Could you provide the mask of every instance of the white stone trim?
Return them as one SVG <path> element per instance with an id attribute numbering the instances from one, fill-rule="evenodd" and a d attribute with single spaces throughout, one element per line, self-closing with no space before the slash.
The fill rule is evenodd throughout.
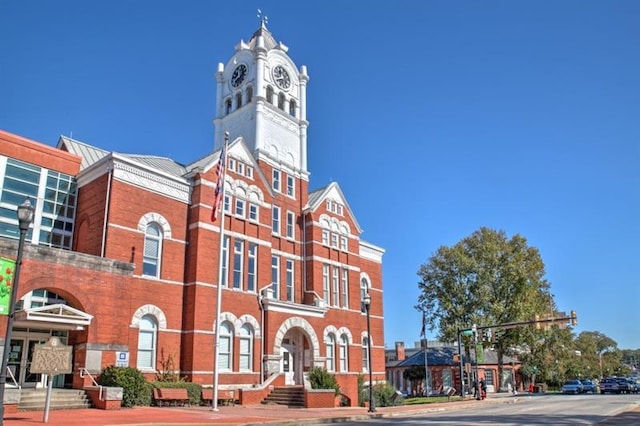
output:
<path id="1" fill-rule="evenodd" d="M 150 314 L 154 316 L 158 322 L 158 329 L 163 330 L 167 329 L 167 322 L 166 317 L 163 311 L 158 307 L 154 305 L 150 304 L 146 304 L 137 309 L 132 318 L 131 327 L 135 328 L 139 328 L 140 321 L 143 316 L 147 314 Z"/>
<path id="2" fill-rule="evenodd" d="M 171 239 L 171 228 L 166 218 L 160 214 L 155 212 L 147 213 L 140 218 L 137 228 L 140 233 L 145 233 L 147 225 L 151 223 L 158 223 L 162 227 L 163 231 L 163 239 Z"/>
<path id="3" fill-rule="evenodd" d="M 316 334 L 312 326 L 304 318 L 298 317 L 291 317 L 284 321 L 276 333 L 274 341 L 273 354 L 280 354 L 283 340 L 288 331 L 293 328 L 300 328 L 309 340 L 313 350 L 313 359 L 321 357 L 319 350 L 320 345 Z"/>

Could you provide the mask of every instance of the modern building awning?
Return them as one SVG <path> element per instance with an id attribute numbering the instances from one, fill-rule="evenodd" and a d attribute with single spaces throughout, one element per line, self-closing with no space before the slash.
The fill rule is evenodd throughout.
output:
<path id="1" fill-rule="evenodd" d="M 14 327 L 66 330 L 82 330 L 91 323 L 93 316 L 82 311 L 63 304 L 56 304 L 22 310 L 15 312 L 14 323 Z"/>

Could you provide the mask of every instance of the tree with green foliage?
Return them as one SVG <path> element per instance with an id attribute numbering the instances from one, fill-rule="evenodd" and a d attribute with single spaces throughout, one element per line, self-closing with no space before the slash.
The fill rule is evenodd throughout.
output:
<path id="1" fill-rule="evenodd" d="M 430 331 L 438 328 L 440 340 L 456 341 L 458 329 L 470 328 L 473 323 L 480 327 L 495 324 L 530 321 L 537 315 L 556 311 L 555 303 L 545 276 L 545 267 L 539 252 L 536 248 L 529 246 L 525 238 L 517 234 L 508 239 L 504 232 L 482 227 L 453 246 L 441 246 L 418 271 L 420 295 L 416 309 L 424 313 Z M 518 329 L 511 329 L 503 333 L 493 345 L 498 355 L 499 378 L 502 374 L 503 358 L 514 345 L 522 343 L 523 335 Z M 466 356 L 470 358 L 471 337 L 465 337 Z"/>
<path id="2" fill-rule="evenodd" d="M 151 404 L 152 385 L 148 383 L 143 375 L 138 369 L 131 367 L 123 367 L 109 366 L 102 370 L 97 380 L 98 384 L 103 386 L 120 387 L 123 389 L 122 407 L 147 406 Z"/>
<path id="3" fill-rule="evenodd" d="M 425 378 L 425 366 L 420 366 L 415 365 L 411 366 L 403 371 L 403 377 L 406 381 L 410 382 L 411 389 L 415 392 L 422 393 L 421 390 L 422 385 Z"/>
<path id="4" fill-rule="evenodd" d="M 336 396 L 340 394 L 340 387 L 334 375 L 330 374 L 324 368 L 320 367 L 313 367 L 309 374 L 309 379 L 312 389 L 333 389 Z"/>

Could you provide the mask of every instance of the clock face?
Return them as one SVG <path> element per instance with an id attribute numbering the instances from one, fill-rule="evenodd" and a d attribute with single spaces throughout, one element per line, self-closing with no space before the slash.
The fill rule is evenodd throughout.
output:
<path id="1" fill-rule="evenodd" d="M 233 87 L 237 87 L 241 85 L 243 81 L 244 81 L 247 74 L 247 66 L 244 64 L 239 64 L 234 70 L 231 77 L 231 84 Z"/>
<path id="2" fill-rule="evenodd" d="M 273 70 L 273 77 L 275 82 L 277 86 L 283 89 L 289 89 L 291 82 L 290 76 L 283 66 L 277 65 Z"/>

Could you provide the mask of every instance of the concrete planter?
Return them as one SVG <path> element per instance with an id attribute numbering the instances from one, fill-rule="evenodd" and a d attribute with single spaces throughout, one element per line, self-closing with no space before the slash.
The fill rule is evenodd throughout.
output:
<path id="1" fill-rule="evenodd" d="M 102 387 L 102 399 L 101 394 L 100 387 L 90 386 L 92 387 L 85 387 L 85 390 L 94 407 L 99 409 L 108 410 L 118 410 L 122 407 L 123 392 L 123 388 L 119 387 Z"/>

